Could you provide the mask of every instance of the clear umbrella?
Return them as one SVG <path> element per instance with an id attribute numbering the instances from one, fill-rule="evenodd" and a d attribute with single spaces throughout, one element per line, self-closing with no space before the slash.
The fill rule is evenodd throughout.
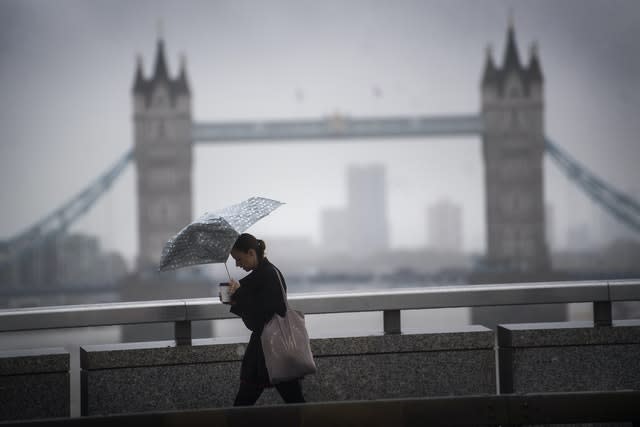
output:
<path id="1" fill-rule="evenodd" d="M 259 197 L 252 197 L 240 203 L 212 213 L 207 212 L 185 227 L 166 243 L 163 249 L 159 267 L 160 272 L 198 264 L 226 262 L 232 247 L 238 236 L 259 220 L 267 215 L 284 203 L 275 200 Z"/>

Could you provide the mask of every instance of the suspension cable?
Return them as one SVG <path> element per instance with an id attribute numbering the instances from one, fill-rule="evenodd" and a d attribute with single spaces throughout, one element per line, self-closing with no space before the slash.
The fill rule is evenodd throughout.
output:
<path id="1" fill-rule="evenodd" d="M 640 204 L 632 198 L 617 190 L 595 175 L 574 159 L 570 155 L 548 139 L 545 139 L 545 145 L 546 149 L 556 163 L 566 176 L 577 184 L 593 200 L 603 207 L 622 222 L 640 234 Z"/>

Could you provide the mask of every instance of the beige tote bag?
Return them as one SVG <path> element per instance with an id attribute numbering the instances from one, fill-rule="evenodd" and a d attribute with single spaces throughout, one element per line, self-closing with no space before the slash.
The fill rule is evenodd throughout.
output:
<path id="1" fill-rule="evenodd" d="M 274 268 L 280 284 L 286 307 L 286 312 L 284 318 L 276 313 L 265 326 L 261 335 L 261 339 L 266 365 L 271 383 L 275 384 L 302 377 L 316 372 L 316 367 L 311 350 L 303 313 L 290 308 L 278 269 Z"/>

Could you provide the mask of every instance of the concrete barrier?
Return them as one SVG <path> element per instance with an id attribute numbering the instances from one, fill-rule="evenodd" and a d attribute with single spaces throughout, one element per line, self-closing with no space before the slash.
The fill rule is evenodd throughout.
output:
<path id="1" fill-rule="evenodd" d="M 498 330 L 500 385 L 500 393 L 530 393 L 584 391 L 627 390 L 640 390 L 640 321 L 615 321 L 613 326 L 593 327 L 592 322 L 572 322 L 499 325 Z"/>
<path id="2" fill-rule="evenodd" d="M 0 421 L 21 420 L 43 418 L 70 417 L 70 392 L 69 369 L 70 362 L 69 353 L 61 348 L 44 348 L 42 349 L 7 351 L 0 352 Z"/>
<path id="3" fill-rule="evenodd" d="M 478 394 L 495 394 L 495 378 L 494 335 L 492 331 L 480 326 L 471 326 L 461 330 L 445 332 L 413 333 L 313 339 L 312 346 L 319 372 L 305 379 L 303 385 L 306 400 L 313 402 Z M 227 339 L 194 340 L 193 346 L 176 346 L 173 341 L 93 346 L 81 347 L 81 398 L 83 415 L 96 415 L 167 410 L 223 407 L 232 405 L 238 387 L 240 363 L 246 343 Z M 281 399 L 273 388 L 265 391 L 257 404 L 281 403 Z"/>
<path id="4" fill-rule="evenodd" d="M 356 337 L 317 339 L 313 341 L 313 348 L 319 372 L 304 382 L 305 395 L 312 401 L 337 401 L 481 394 L 496 394 L 495 376 L 494 335 L 492 331 L 481 326 L 470 326 L 456 331 L 427 333 L 406 331 L 402 334 Z"/>

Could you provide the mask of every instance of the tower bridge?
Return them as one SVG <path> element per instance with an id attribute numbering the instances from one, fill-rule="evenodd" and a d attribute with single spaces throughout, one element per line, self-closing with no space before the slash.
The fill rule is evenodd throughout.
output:
<path id="1" fill-rule="evenodd" d="M 173 79 L 168 75 L 163 41 L 158 42 L 153 75 L 148 79 L 143 76 L 141 60 L 138 64 L 133 90 L 135 139 L 135 159 L 138 175 L 139 267 L 155 266 L 162 248 L 168 237 L 192 219 L 191 194 L 192 142 L 201 143 L 322 139 L 342 139 L 351 141 L 366 138 L 394 137 L 392 138 L 473 135 L 481 136 L 484 155 L 488 246 L 487 261 L 492 266 L 523 271 L 545 271 L 549 269 L 549 255 L 545 238 L 543 183 L 543 154 L 546 147 L 543 118 L 543 78 L 537 52 L 534 48 L 526 66 L 521 62 L 516 44 L 514 27 L 510 25 L 507 32 L 507 41 L 502 66 L 496 66 L 492 54 L 488 52 L 481 85 L 482 104 L 480 113 L 461 116 L 422 117 L 357 118 L 337 116 L 316 120 L 287 120 L 263 122 L 209 123 L 193 123 L 191 119 L 190 92 L 183 61 L 177 78 Z"/>
<path id="2" fill-rule="evenodd" d="M 496 65 L 492 53 L 488 50 L 480 84 L 481 112 L 460 115 L 434 116 L 360 117 L 338 115 L 315 119 L 219 122 L 194 122 L 192 118 L 190 86 L 185 63 L 181 62 L 178 74 L 174 79 L 168 71 L 163 40 L 158 40 L 153 72 L 149 78 L 145 77 L 141 58 L 137 62 L 132 90 L 134 130 L 134 147 L 105 172 L 80 193 L 32 226 L 0 245 L 0 278 L 11 283 L 20 282 L 21 270 L 18 260 L 25 251 L 36 252 L 52 239 L 63 233 L 107 191 L 130 161 L 137 167 L 139 269 L 155 268 L 163 246 L 167 239 L 192 219 L 192 160 L 194 144 L 259 143 L 339 139 L 347 142 L 381 138 L 417 138 L 459 136 L 476 136 L 481 139 L 485 174 L 487 249 L 486 260 L 489 267 L 524 272 L 543 272 L 550 269 L 549 253 L 545 239 L 545 221 L 543 187 L 543 154 L 548 153 L 565 174 L 591 198 L 636 232 L 640 232 L 640 204 L 609 185 L 574 159 L 546 136 L 544 122 L 544 79 L 537 50 L 533 48 L 526 64 L 521 61 L 516 43 L 514 27 L 510 25 L 507 31 L 504 55 L 500 65 Z"/>

